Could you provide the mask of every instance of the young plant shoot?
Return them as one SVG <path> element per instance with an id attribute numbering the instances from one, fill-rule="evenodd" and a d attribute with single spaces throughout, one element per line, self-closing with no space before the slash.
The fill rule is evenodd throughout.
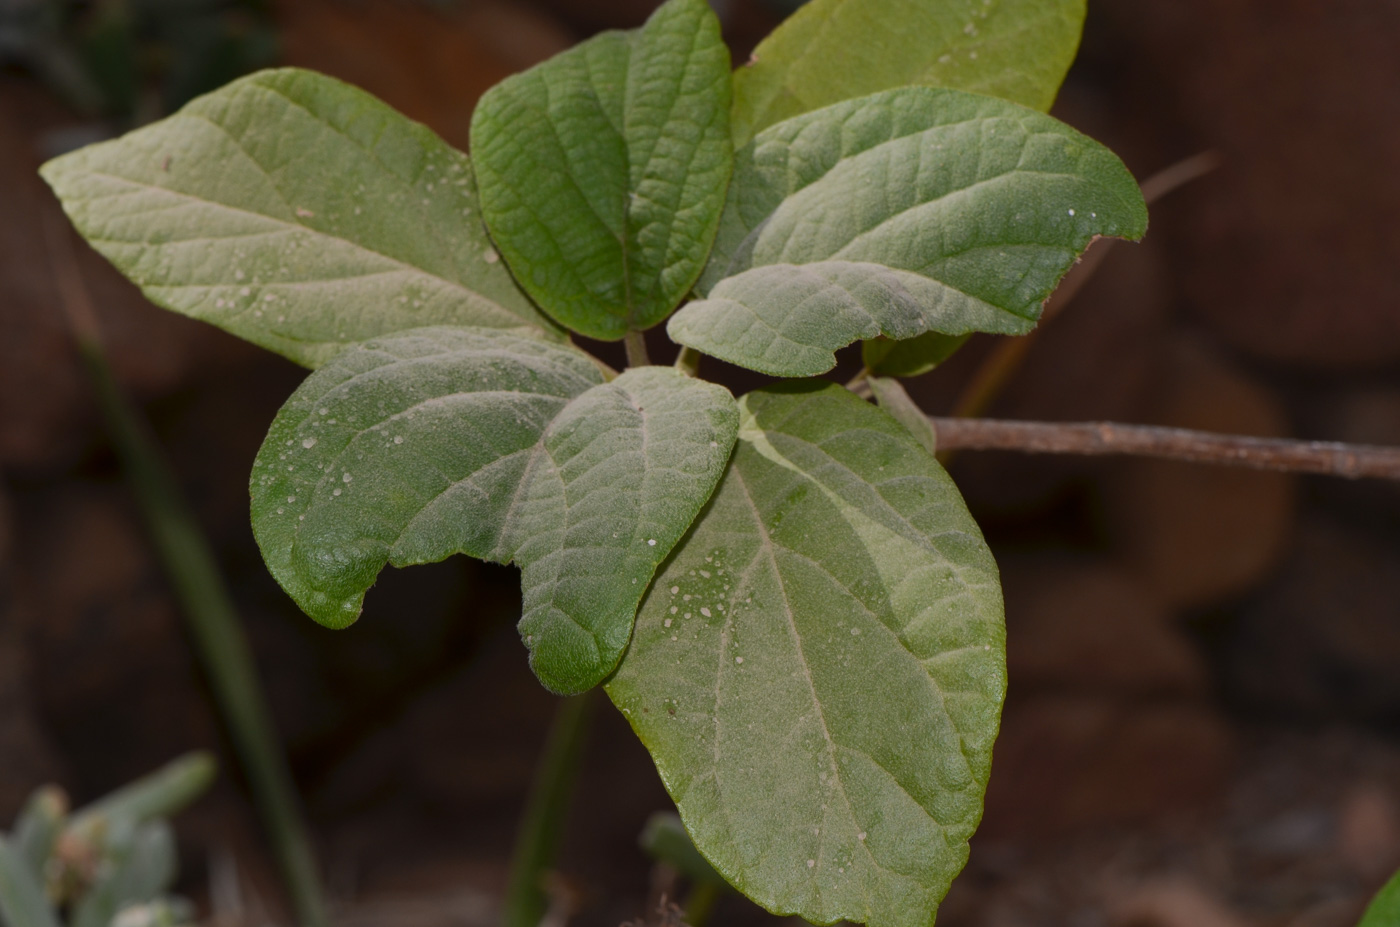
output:
<path id="1" fill-rule="evenodd" d="M 996 565 L 954 485 L 930 453 L 931 434 L 894 379 L 871 390 L 894 414 L 823 378 L 839 349 L 865 339 L 868 372 L 886 378 L 928 371 L 973 332 L 1028 332 L 1054 286 L 1096 236 L 1141 237 L 1147 212 L 1133 177 L 1108 150 L 1045 114 L 1079 41 L 1083 0 L 813 0 L 758 47 L 753 62 L 734 71 L 706 0 L 667 0 L 638 31 L 604 33 L 490 90 L 472 116 L 470 158 L 365 93 L 323 75 L 293 69 L 258 72 L 197 100 L 166 120 L 49 162 L 42 170 L 81 233 L 161 306 L 208 321 L 313 369 L 273 422 L 251 476 L 253 528 L 271 572 L 308 615 L 331 628 L 350 626 L 380 570 L 463 555 L 520 566 L 523 603 L 519 629 L 535 674 L 550 691 L 572 695 L 602 684 L 647 747 L 700 852 L 738 889 L 773 912 L 891 927 L 930 925 L 979 821 L 1005 687 L 1003 606 Z M 569 339 L 629 340 L 664 322 L 683 362 L 612 372 Z M 692 375 L 697 352 L 783 379 L 741 397 Z"/>

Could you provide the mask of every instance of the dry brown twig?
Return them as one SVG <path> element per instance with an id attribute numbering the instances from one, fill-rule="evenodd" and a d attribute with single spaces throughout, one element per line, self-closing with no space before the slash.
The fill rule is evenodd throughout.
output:
<path id="1" fill-rule="evenodd" d="M 1059 423 L 929 416 L 937 437 L 938 450 L 1005 450 L 1029 453 L 1048 453 L 1090 455 L 1134 455 L 1189 462 L 1337 476 L 1351 479 L 1372 478 L 1400 480 L 1400 448 L 1353 444 L 1246 437 L 1175 428 L 1102 422 Z"/>

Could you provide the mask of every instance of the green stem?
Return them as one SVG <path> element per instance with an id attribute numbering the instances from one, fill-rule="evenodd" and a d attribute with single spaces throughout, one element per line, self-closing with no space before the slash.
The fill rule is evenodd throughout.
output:
<path id="1" fill-rule="evenodd" d="M 638 331 L 629 331 L 624 337 L 624 344 L 626 352 L 627 362 L 629 368 L 635 367 L 648 366 L 650 362 L 643 332 Z"/>
<path id="2" fill-rule="evenodd" d="M 325 927 L 327 918 L 312 848 L 301 814 L 293 784 L 261 690 L 251 652 L 208 543 L 178 493 L 174 477 L 159 454 L 152 436 L 121 390 L 96 339 L 79 335 L 77 343 L 113 440 L 151 536 L 187 622 L 187 628 L 244 771 L 290 895 L 297 918 L 304 927 Z"/>
<path id="3" fill-rule="evenodd" d="M 692 889 L 686 901 L 684 912 L 685 923 L 691 927 L 702 927 L 708 919 L 721 890 L 715 882 L 697 882 Z"/>
<path id="4" fill-rule="evenodd" d="M 687 346 L 682 346 L 675 362 L 676 369 L 686 376 L 694 377 L 698 376 L 699 366 L 702 355 L 699 351 Z"/>
<path id="5" fill-rule="evenodd" d="M 543 875 L 553 864 L 559 846 L 583 748 L 594 696 L 592 692 L 561 700 L 554 718 L 517 833 L 501 923 L 506 927 L 537 927 L 549 907 L 542 884 Z"/>

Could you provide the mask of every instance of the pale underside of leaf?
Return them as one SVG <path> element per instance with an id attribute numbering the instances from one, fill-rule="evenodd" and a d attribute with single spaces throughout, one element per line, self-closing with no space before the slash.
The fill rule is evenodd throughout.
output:
<path id="1" fill-rule="evenodd" d="M 803 265 L 775 264 L 756 267 L 720 281 L 705 299 L 689 303 L 668 325 L 669 336 L 724 360 L 772 375 L 794 377 L 818 375 L 836 366 L 835 350 L 859 339 L 883 335 L 895 339 L 910 339 L 931 331 L 957 335 L 975 331 L 1023 335 L 1034 323 L 929 277 L 872 263 L 822 261 Z"/>
<path id="2" fill-rule="evenodd" d="M 720 489 L 656 581 L 641 608 L 631 648 L 607 689 L 648 748 L 699 849 L 737 887 L 775 913 L 794 913 L 820 924 L 845 918 L 885 927 L 926 926 L 967 854 L 967 841 L 979 818 L 1004 688 L 1002 607 L 995 565 L 954 487 L 926 450 L 890 417 L 831 384 L 785 385 L 744 397 L 739 443 Z"/>
<path id="3" fill-rule="evenodd" d="M 710 297 L 684 306 L 667 326 L 674 340 L 741 365 L 780 375 L 812 375 L 833 366 L 832 349 L 879 334 L 904 340 L 932 331 L 955 336 L 974 331 L 1021 334 L 1033 326 L 1049 293 L 1095 236 L 1141 237 L 1146 225 L 1146 209 L 1132 176 L 1110 151 L 1049 117 L 1011 103 L 961 92 L 917 87 L 899 89 L 836 105 L 786 121 L 764 132 L 736 157 L 736 171 L 716 245 L 699 288 Z"/>
<path id="4" fill-rule="evenodd" d="M 252 482 L 255 533 L 272 573 L 309 615 L 332 627 L 344 627 L 358 616 L 365 593 L 383 567 L 435 562 L 456 553 L 521 566 L 524 611 L 520 626 L 538 676 L 553 691 L 572 693 L 594 686 L 615 666 L 629 639 L 633 615 L 653 573 L 707 499 L 724 468 L 738 423 L 733 398 L 721 387 L 684 377 L 669 368 L 639 368 L 604 384 L 596 366 L 579 351 L 488 330 L 435 328 L 403 333 L 344 352 L 306 381 L 279 414 L 257 459 Z"/>
<path id="5" fill-rule="evenodd" d="M 931 3 L 926 0 L 812 0 L 758 45 L 750 62 L 735 72 L 733 131 L 736 146 L 742 146 L 764 129 L 783 120 L 840 101 L 906 85 L 929 85 L 987 94 L 1041 110 L 1048 110 L 1076 53 L 1085 12 L 1085 0 L 972 0 L 962 3 Z"/>
<path id="6" fill-rule="evenodd" d="M 168 119 L 49 162 L 42 170 L 80 232 L 158 305 L 206 321 L 314 368 L 348 345 L 400 330 L 444 323 L 496 328 L 560 339 L 559 331 L 516 286 L 485 234 L 467 157 L 370 95 L 326 76 L 290 68 L 253 74 L 192 102 Z"/>
<path id="7" fill-rule="evenodd" d="M 673 309 L 697 279 L 716 230 L 733 159 L 728 129 L 729 61 L 714 14 L 704 0 L 670 0 L 639 31 L 605 33 L 526 72 L 503 81 L 485 95 L 473 115 L 472 138 L 487 224 L 522 285 L 557 321 L 590 337 L 612 340 L 658 323 Z"/>

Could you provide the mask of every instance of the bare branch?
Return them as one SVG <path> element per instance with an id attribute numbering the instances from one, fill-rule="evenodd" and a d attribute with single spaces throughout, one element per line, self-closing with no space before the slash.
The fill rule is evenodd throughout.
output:
<path id="1" fill-rule="evenodd" d="M 1256 438 L 1174 428 L 1100 422 L 1062 423 L 932 417 L 939 452 L 958 450 L 1005 450 L 1021 452 L 1090 455 L 1134 455 L 1181 461 L 1279 471 L 1322 474 L 1355 479 L 1365 477 L 1400 480 L 1400 447 Z"/>

